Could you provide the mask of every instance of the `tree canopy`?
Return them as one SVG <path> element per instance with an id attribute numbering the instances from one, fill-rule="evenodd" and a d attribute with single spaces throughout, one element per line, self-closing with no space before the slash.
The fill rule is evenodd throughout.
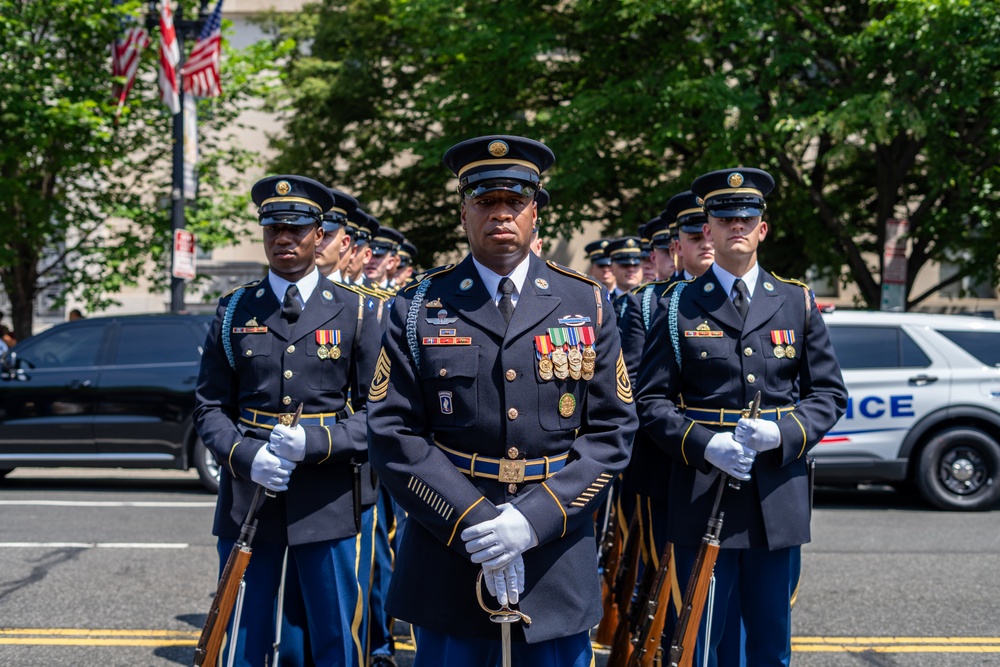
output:
<path id="1" fill-rule="evenodd" d="M 422 250 L 420 262 L 431 266 L 433 251 L 449 251 L 460 243 L 454 182 L 439 160 L 448 146 L 471 136 L 494 133 L 522 134 L 546 142 L 558 158 L 545 183 L 553 198 L 545 220 L 564 236 L 591 220 L 631 233 L 704 171 L 740 165 L 764 168 L 777 177 L 766 215 L 774 232 L 761 252 L 764 265 L 783 275 L 802 276 L 811 266 L 830 277 L 856 283 L 865 306 L 878 307 L 886 219 L 909 219 L 908 293 L 919 270 L 929 262 L 948 262 L 959 267 L 948 283 L 966 276 L 997 282 L 997 161 L 1000 156 L 1000 5 L 969 0 L 871 0 L 831 5 L 817 0 L 582 0 L 500 3 L 481 0 L 322 0 L 297 16 L 271 17 L 269 27 L 299 46 L 284 71 L 288 96 L 280 103 L 288 131 L 273 138 L 280 155 L 274 168 L 307 173 L 354 193 L 385 223 L 403 230 Z M 908 295 L 908 307 L 918 304 L 929 293 Z"/>
<path id="2" fill-rule="evenodd" d="M 117 101 L 111 99 L 110 45 L 130 16 L 143 22 L 146 3 L 133 0 L 116 6 L 106 0 L 0 0 L 0 163 L 0 279 L 11 303 L 16 338 L 31 334 L 34 297 L 44 289 L 55 288 L 62 299 L 72 292 L 94 310 L 109 305 L 123 286 L 136 284 L 144 278 L 166 288 L 169 278 L 170 212 L 156 204 L 171 195 L 171 116 L 159 99 L 156 80 L 158 29 L 152 30 L 153 45 L 143 52 L 138 77 L 120 117 L 115 116 Z M 224 50 L 222 97 L 200 102 L 199 119 L 201 133 L 198 202 L 186 208 L 187 227 L 197 233 L 200 246 L 210 248 L 234 242 L 249 201 L 244 187 L 237 187 L 240 171 L 258 156 L 231 139 L 243 103 L 268 93 L 267 79 L 258 75 L 273 63 L 276 51 L 270 44 L 260 44 L 240 51 Z M 198 6 L 191 2 L 186 15 L 195 15 Z"/>

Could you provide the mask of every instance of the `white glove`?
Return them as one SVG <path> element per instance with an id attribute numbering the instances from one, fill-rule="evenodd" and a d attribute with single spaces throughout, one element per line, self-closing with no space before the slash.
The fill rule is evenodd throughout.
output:
<path id="1" fill-rule="evenodd" d="M 295 467 L 295 463 L 277 456 L 269 451 L 267 447 L 260 447 L 251 465 L 251 479 L 258 484 L 271 491 L 287 491 L 290 476 Z"/>
<path id="2" fill-rule="evenodd" d="M 496 507 L 502 512 L 498 517 L 465 529 L 461 535 L 473 562 L 483 564 L 484 569 L 497 570 L 505 567 L 528 549 L 538 544 L 537 535 L 525 517 L 512 504 L 504 503 Z"/>
<path id="3" fill-rule="evenodd" d="M 734 440 L 757 452 L 761 452 L 777 448 L 780 444 L 781 436 L 779 428 L 776 422 L 758 419 L 741 418 L 737 423 Z"/>
<path id="4" fill-rule="evenodd" d="M 721 432 L 714 435 L 706 446 L 704 456 L 707 461 L 724 472 L 735 478 L 745 481 L 750 479 L 749 472 L 756 456 L 756 452 L 743 446 L 734 440 L 733 435 L 727 432 Z"/>
<path id="5" fill-rule="evenodd" d="M 484 567 L 484 578 L 487 588 L 491 595 L 497 598 L 501 606 L 518 603 L 520 594 L 524 589 L 524 565 L 523 558 L 519 555 L 504 568 L 493 570 Z"/>
<path id="6" fill-rule="evenodd" d="M 269 440 L 269 448 L 272 453 L 281 458 L 295 462 L 300 462 L 305 458 L 306 436 L 304 429 L 299 425 L 291 427 L 278 424 L 273 427 Z"/>

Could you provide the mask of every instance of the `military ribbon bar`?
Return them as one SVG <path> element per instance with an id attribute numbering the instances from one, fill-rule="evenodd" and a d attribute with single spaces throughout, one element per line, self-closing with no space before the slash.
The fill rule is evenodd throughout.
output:
<path id="1" fill-rule="evenodd" d="M 578 336 L 581 342 L 586 346 L 592 346 L 595 342 L 596 335 L 593 327 L 585 326 L 580 328 Z"/>
<path id="2" fill-rule="evenodd" d="M 568 336 L 568 340 L 571 347 L 579 347 L 580 340 L 579 335 L 579 327 L 573 327 L 568 329 L 567 330 Z"/>
<path id="3" fill-rule="evenodd" d="M 795 335 L 794 330 L 771 330 L 771 339 L 773 344 L 793 344 L 795 341 Z"/>
<path id="4" fill-rule="evenodd" d="M 548 356 L 554 349 L 554 348 L 548 336 L 544 334 L 539 336 L 534 336 L 536 349 L 541 356 L 544 357 Z"/>
<path id="5" fill-rule="evenodd" d="M 560 348 L 568 344 L 568 328 L 549 328 L 548 333 L 549 337 L 556 348 Z"/>

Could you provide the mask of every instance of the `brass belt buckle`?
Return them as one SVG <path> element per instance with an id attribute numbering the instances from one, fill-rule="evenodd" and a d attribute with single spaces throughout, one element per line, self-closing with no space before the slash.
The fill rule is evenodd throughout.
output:
<path id="1" fill-rule="evenodd" d="M 281 425 L 288 427 L 292 426 L 294 418 L 294 413 L 282 413 L 278 415 L 278 420 Z"/>
<path id="2" fill-rule="evenodd" d="M 498 480 L 503 483 L 514 484 L 522 483 L 524 479 L 525 473 L 526 459 L 520 460 L 501 460 L 499 466 Z"/>

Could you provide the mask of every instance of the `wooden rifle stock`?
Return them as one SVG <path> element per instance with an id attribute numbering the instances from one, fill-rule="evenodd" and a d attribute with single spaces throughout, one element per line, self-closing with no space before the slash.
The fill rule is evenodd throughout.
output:
<path id="1" fill-rule="evenodd" d="M 613 632 L 611 644 L 612 648 L 606 667 L 625 667 L 632 650 L 629 618 L 633 615 L 629 605 L 635 588 L 641 551 L 640 537 L 638 524 L 640 508 L 637 507 L 630 521 L 628 534 L 616 576 L 613 592 L 613 612 L 616 616 L 616 625 Z"/>
<path id="2" fill-rule="evenodd" d="M 623 543 L 622 531 L 618 525 L 617 511 L 615 516 L 608 521 L 608 529 L 604 537 L 604 548 L 602 549 L 600 567 L 602 574 L 601 583 L 603 616 L 594 634 L 594 641 L 605 646 L 611 646 L 619 619 L 619 613 L 616 597 L 615 584 L 622 561 Z"/>
<path id="3" fill-rule="evenodd" d="M 668 542 L 660 558 L 659 564 L 650 580 L 646 593 L 636 600 L 636 621 L 631 641 L 634 648 L 627 667 L 652 667 L 659 664 L 662 657 L 661 645 L 667 616 L 669 612 L 672 589 L 672 574 L 670 567 L 671 546 Z"/>
<path id="4" fill-rule="evenodd" d="M 696 643 L 699 629 L 720 544 L 719 539 L 724 513 L 719 511 L 722 494 L 727 485 L 727 475 L 721 474 L 717 493 L 706 532 L 701 541 L 692 568 L 669 653 L 669 667 L 691 667 L 693 660 L 693 648 Z"/>
<path id="5" fill-rule="evenodd" d="M 274 493 L 258 485 L 256 489 L 246 517 L 241 527 L 241 533 L 231 550 L 219 581 L 215 595 L 195 650 L 193 665 L 199 667 L 206 665 L 213 666 L 218 663 L 223 639 L 238 596 L 239 589 L 252 554 L 251 544 L 257 527 L 256 514 L 262 504 L 262 493 L 269 497 L 275 497 Z M 304 408 L 301 403 L 292 417 L 291 426 L 297 426 Z"/>

